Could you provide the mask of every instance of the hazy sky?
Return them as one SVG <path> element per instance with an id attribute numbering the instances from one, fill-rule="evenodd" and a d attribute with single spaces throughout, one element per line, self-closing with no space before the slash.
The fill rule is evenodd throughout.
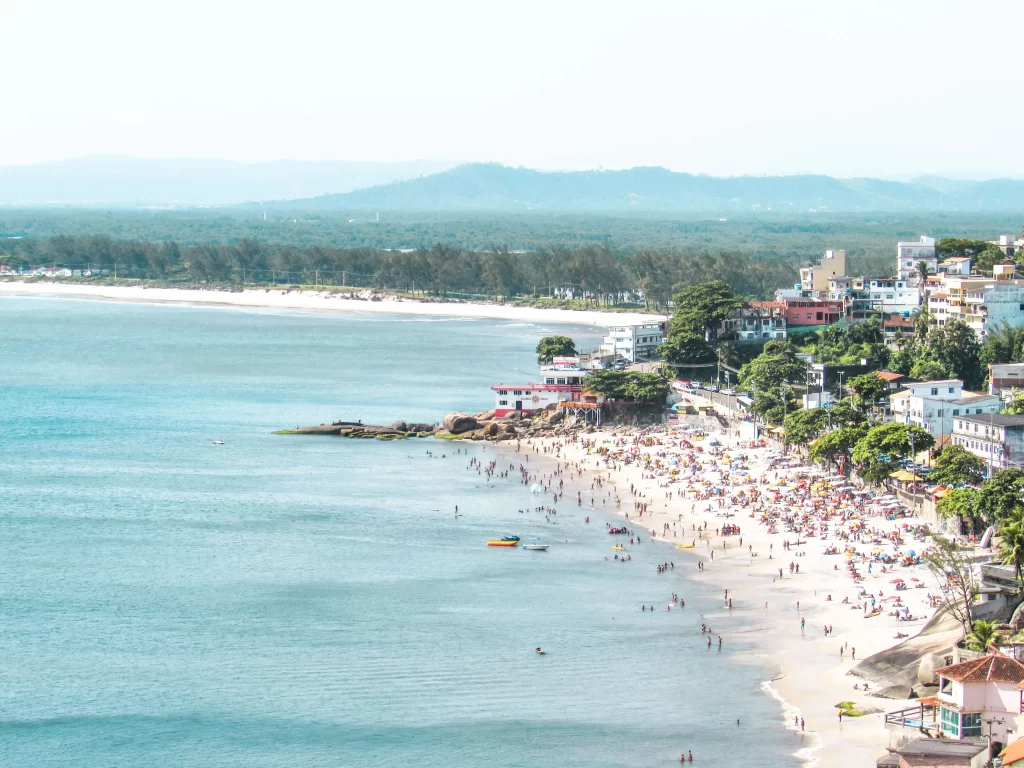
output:
<path id="1" fill-rule="evenodd" d="M 812 172 L 900 177 L 921 173 L 1024 175 L 1024 47 L 1024 0 L 655 0 L 508 2 L 290 0 L 271 3 L 251 1 L 0 0 L 4 29 L 0 164 L 28 163 L 94 153 L 237 159 L 486 160 L 544 168 L 615 168 L 646 164 L 717 175 Z"/>

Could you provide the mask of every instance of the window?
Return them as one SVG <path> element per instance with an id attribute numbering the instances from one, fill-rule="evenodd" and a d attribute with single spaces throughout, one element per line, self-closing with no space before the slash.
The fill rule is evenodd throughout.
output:
<path id="1" fill-rule="evenodd" d="M 546 378 L 544 383 L 549 384 L 553 384 L 555 383 L 555 379 L 553 378 Z"/>
<path id="2" fill-rule="evenodd" d="M 982 737 L 982 713 L 963 713 L 961 716 L 961 734 L 962 738 Z"/>
<path id="3" fill-rule="evenodd" d="M 819 322 L 820 321 L 823 319 L 823 315 L 822 312 L 817 312 L 816 314 L 816 318 Z"/>
<path id="4" fill-rule="evenodd" d="M 508 391 L 506 390 L 499 390 L 498 393 L 499 395 L 506 396 L 508 395 Z"/>
<path id="5" fill-rule="evenodd" d="M 938 388 L 933 386 L 930 390 L 930 394 L 933 396 L 937 396 L 938 392 Z"/>
<path id="6" fill-rule="evenodd" d="M 527 390 L 526 392 L 525 390 L 523 394 L 526 396 L 530 396 L 531 395 L 531 391 Z"/>
<path id="7" fill-rule="evenodd" d="M 949 387 L 947 392 L 951 394 L 954 393 L 954 387 Z"/>
<path id="8" fill-rule="evenodd" d="M 563 378 L 557 378 L 556 383 L 562 385 L 566 384 L 566 380 L 563 376 Z"/>
<path id="9" fill-rule="evenodd" d="M 942 731 L 955 737 L 959 737 L 959 716 L 956 711 L 943 707 L 941 710 L 941 725 Z"/>
<path id="10" fill-rule="evenodd" d="M 498 405 L 503 405 L 501 406 L 507 405 L 507 400 L 500 400 Z"/>
<path id="11" fill-rule="evenodd" d="M 516 396 L 522 396 L 522 390 L 514 390 L 513 393 Z"/>
<path id="12" fill-rule="evenodd" d="M 806 318 L 808 320 L 812 320 L 813 318 L 812 313 L 807 313 Z"/>
<path id="13" fill-rule="evenodd" d="M 976 410 L 976 414 L 982 414 L 982 408 L 977 408 Z"/>
<path id="14" fill-rule="evenodd" d="M 955 416 L 961 415 L 960 414 L 960 409 L 953 409 L 952 415 Z"/>

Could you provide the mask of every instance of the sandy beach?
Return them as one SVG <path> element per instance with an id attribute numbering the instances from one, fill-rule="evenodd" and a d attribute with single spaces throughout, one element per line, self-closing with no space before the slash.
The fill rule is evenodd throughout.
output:
<path id="1" fill-rule="evenodd" d="M 352 313 L 356 312 L 499 319 L 538 323 L 567 323 L 605 327 L 664 321 L 664 316 L 649 314 L 534 308 L 500 304 L 451 302 L 433 302 L 388 299 L 376 301 L 346 298 L 330 291 L 309 291 L 270 289 L 250 289 L 234 292 L 219 290 L 152 288 L 141 286 L 107 286 L 51 282 L 0 281 L 0 296 L 43 296 L 128 302 L 169 303 L 247 308 L 284 309 Z"/>
<path id="2" fill-rule="evenodd" d="M 707 467 L 714 460 L 722 466 L 724 454 L 746 456 L 741 473 L 732 472 L 725 496 L 699 500 L 694 496 L 721 482 L 702 483 L 703 472 L 671 482 L 668 473 L 645 469 L 645 461 L 604 460 L 597 452 L 602 447 L 627 454 L 632 448 L 633 437 L 605 430 L 581 437 L 592 445 L 552 437 L 523 442 L 520 449 L 547 462 L 561 462 L 566 497 L 558 503 L 575 505 L 578 491 L 583 505 L 625 516 L 631 529 L 646 528 L 654 541 L 664 542 L 664 559 L 682 567 L 687 575 L 723 592 L 722 608 L 715 616 L 693 616 L 695 633 L 705 621 L 728 647 L 730 632 L 759 633 L 759 658 L 735 659 L 778 669 L 778 675 L 763 687 L 781 704 L 780 725 L 801 733 L 803 746 L 795 755 L 813 766 L 869 765 L 886 752 L 888 737 L 883 713 L 910 706 L 907 700 L 872 696 L 881 686 L 849 674 L 856 662 L 901 642 L 897 632 L 914 636 L 934 613 L 927 596 L 938 593 L 939 585 L 924 565 L 894 568 L 874 561 L 869 570 L 865 554 L 882 549 L 871 542 L 869 533 L 905 535 L 904 543 L 884 546 L 887 551 L 923 550 L 925 543 L 911 539 L 903 525 L 916 526 L 917 520 L 868 515 L 843 525 L 830 519 L 828 531 L 810 535 L 780 527 L 771 533 L 753 507 L 730 503 L 730 495 L 757 487 L 762 494 L 813 470 L 824 484 L 826 474 L 797 460 L 781 461 L 778 449 L 741 447 L 735 434 L 720 429 L 694 445 L 698 462 Z M 655 443 L 633 454 L 665 458 L 679 454 L 680 434 L 655 433 Z M 873 714 L 839 719 L 837 703 L 850 702 Z M 913 619 L 899 621 L 893 614 L 897 595 Z M 865 618 L 872 597 L 879 602 L 880 613 Z M 741 533 L 722 536 L 724 524 L 739 525 Z M 847 562 L 855 562 L 861 580 L 855 583 Z M 863 534 L 850 535 L 851 522 L 863 524 Z M 721 442 L 714 459 L 708 447 L 711 439 Z M 851 561 L 843 551 L 849 545 L 858 551 Z M 753 485 L 735 482 L 741 477 L 766 483 Z M 896 591 L 895 579 L 901 579 L 908 588 Z M 642 517 L 635 504 L 648 505 Z M 827 554 L 833 545 L 839 553 Z"/>

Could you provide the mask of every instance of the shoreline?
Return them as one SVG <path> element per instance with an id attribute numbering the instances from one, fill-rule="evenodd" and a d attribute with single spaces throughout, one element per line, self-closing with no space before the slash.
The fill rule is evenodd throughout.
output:
<path id="1" fill-rule="evenodd" d="M 269 289 L 246 289 L 238 292 L 210 289 L 170 288 L 152 288 L 141 286 L 107 286 L 71 283 L 10 281 L 0 280 L 0 297 L 19 296 L 24 297 L 65 298 L 136 303 L 193 305 L 216 307 L 326 311 L 341 313 L 366 313 L 506 320 L 539 323 L 590 325 L 604 327 L 660 322 L 668 318 L 662 315 L 638 313 L 522 307 L 512 305 L 463 302 L 430 302 L 407 299 L 387 299 L 376 301 L 344 298 L 330 291 L 318 291 Z"/>
<path id="2" fill-rule="evenodd" d="M 823 555 L 824 544 L 844 544 L 835 538 L 823 543 L 812 539 L 798 552 L 774 552 L 781 556 L 768 564 L 772 545 L 787 538 L 785 533 L 770 539 L 767 531 L 745 507 L 724 507 L 736 516 L 727 521 L 741 526 L 743 542 L 763 557 L 749 557 L 732 539 L 712 534 L 725 521 L 702 509 L 710 502 L 678 497 L 678 492 L 687 488 L 686 482 L 663 486 L 636 463 L 611 466 L 561 436 L 522 441 L 521 450 L 549 465 L 580 464 L 585 468 L 565 490 L 589 489 L 589 482 L 600 475 L 604 483 L 593 495 L 610 493 L 607 506 L 598 502 L 593 509 L 614 515 L 648 531 L 650 542 L 666 542 L 692 571 L 685 579 L 698 582 L 709 591 L 726 590 L 739 604 L 714 617 L 717 634 L 759 633 L 755 657 L 733 657 L 733 663 L 762 665 L 769 672 L 760 689 L 780 706 L 780 726 L 802 735 L 806 742 L 792 755 L 804 765 L 837 768 L 855 763 L 872 764 L 887 748 L 890 736 L 884 725 L 884 713 L 911 705 L 909 700 L 874 697 L 883 686 L 870 679 L 870 691 L 852 690 L 865 679 L 850 674 L 858 662 L 839 652 L 844 643 L 858 652 L 858 661 L 903 642 L 892 634 L 900 630 L 914 637 L 935 613 L 914 603 L 915 620 L 898 624 L 887 616 L 863 619 L 860 612 L 850 613 L 857 589 L 844 570 L 830 570 L 846 560 Z M 697 538 L 697 534 L 663 536 L 662 525 L 675 523 L 710 526 L 696 549 L 675 549 L 675 545 Z M 863 582 L 870 591 L 891 589 L 889 576 L 876 568 Z M 923 565 L 899 571 L 901 576 L 917 576 L 934 592 L 939 586 Z M 837 704 L 849 700 L 869 714 L 838 720 Z M 579 436 L 600 443 L 629 436 L 608 429 Z M 715 435 L 725 451 L 753 454 L 771 449 L 737 449 L 735 438 Z M 804 571 L 779 578 L 772 573 L 789 562 L 798 562 Z M 638 498 L 649 505 L 648 513 L 639 519 L 626 505 Z M 899 523 L 870 516 L 869 525 L 890 529 Z M 925 589 L 903 591 L 906 602 L 925 598 Z M 806 720 L 806 731 L 793 724 L 793 716 Z M 666 443 L 645 449 L 653 454 L 670 446 Z M 835 632 L 825 636 L 821 627 L 831 625 Z M 674 499 L 663 498 L 667 490 L 676 491 Z M 631 483 L 642 497 L 630 494 Z M 718 557 L 706 559 L 712 547 Z M 850 597 L 851 605 L 842 604 L 843 597 Z M 623 504 L 612 503 L 617 495 Z"/>

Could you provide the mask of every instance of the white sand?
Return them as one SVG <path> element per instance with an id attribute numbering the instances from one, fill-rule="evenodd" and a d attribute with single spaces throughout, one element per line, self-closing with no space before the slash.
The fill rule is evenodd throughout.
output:
<path id="1" fill-rule="evenodd" d="M 0 295 L 37 296 L 79 298 L 114 301 L 156 303 L 180 303 L 219 306 L 347 312 L 364 312 L 430 316 L 446 316 L 502 319 L 538 323 L 566 323 L 601 326 L 640 324 L 665 320 L 664 316 L 650 314 L 530 308 L 493 303 L 429 302 L 390 299 L 378 301 L 344 298 L 327 292 L 252 289 L 236 292 L 219 290 L 181 289 L 91 285 L 51 282 L 0 281 Z"/>
<path id="2" fill-rule="evenodd" d="M 759 649 L 756 659 L 734 657 L 734 661 L 763 664 L 780 669 L 779 677 L 764 686 L 782 705 L 779 724 L 794 731 L 800 745 L 794 754 L 816 766 L 870 765 L 885 752 L 889 740 L 883 713 L 911 706 L 907 701 L 877 698 L 870 695 L 878 686 L 872 683 L 867 691 L 854 691 L 854 684 L 864 682 L 847 674 L 854 665 L 850 649 L 855 649 L 858 661 L 898 643 L 897 631 L 914 636 L 934 612 L 927 605 L 926 593 L 937 594 L 938 584 L 923 565 L 883 573 L 877 562 L 869 575 L 866 564 L 858 566 L 869 594 L 899 595 L 917 619 L 900 623 L 888 614 L 892 606 L 884 602 L 882 615 L 864 619 L 858 591 L 846 569 L 847 558 L 822 552 L 834 543 L 842 554 L 846 543 L 832 535 L 825 541 L 814 538 L 787 552 L 781 546 L 786 539 L 795 545 L 797 534 L 782 532 L 772 535 L 744 506 L 717 508 L 717 502 L 677 498 L 689 485 L 683 481 L 659 488 L 665 477 L 642 479 L 643 467 L 635 464 L 609 469 L 577 443 L 561 446 L 555 455 L 556 437 L 523 442 L 522 449 L 543 459 L 582 464 L 586 472 L 570 485 L 567 469 L 565 504 L 575 505 L 575 492 L 581 489 L 585 506 L 593 495 L 597 509 L 628 514 L 630 526 L 649 529 L 655 541 L 666 541 L 663 558 L 690 572 L 688 578 L 705 582 L 723 593 L 722 609 L 707 617 L 693 615 L 693 631 L 701 642 L 700 625 L 706 620 L 727 647 L 732 629 L 756 633 Z M 736 449 L 736 438 L 715 434 L 725 450 L 747 455 L 750 475 L 764 476 L 768 449 Z M 836 703 L 853 700 L 859 707 L 881 709 L 881 713 L 839 721 Z M 864 520 L 870 527 L 891 531 L 908 520 L 892 521 L 870 516 Z M 926 587 L 894 592 L 892 578 L 919 579 Z M 714 530 L 727 522 L 740 526 L 742 537 L 718 538 Z M 639 519 L 633 506 L 636 501 L 649 502 L 649 512 Z M 677 521 L 678 534 L 663 538 L 663 524 Z M 600 443 L 615 439 L 609 431 L 586 436 Z M 921 551 L 925 545 L 909 539 L 902 549 Z M 710 525 L 703 539 L 691 528 L 704 522 Z M 604 477 L 604 488 L 589 490 L 595 475 Z M 690 543 L 696 538 L 697 548 L 681 550 L 667 544 Z M 872 544 L 850 541 L 862 552 L 871 552 Z M 793 716 L 804 717 L 806 731 L 794 725 Z M 724 589 L 734 601 L 732 611 L 724 603 Z M 789 563 L 799 563 L 800 574 L 790 574 Z M 726 519 L 715 515 L 729 510 L 736 516 Z M 823 626 L 833 625 L 833 633 L 826 639 Z M 665 492 L 674 490 L 676 497 L 666 501 Z M 652 455 L 663 448 L 641 448 Z M 704 570 L 697 570 L 696 560 L 704 562 Z M 630 484 L 635 485 L 638 495 L 630 494 Z M 849 645 L 841 659 L 839 647 Z M 800 618 L 806 619 L 806 628 L 801 631 Z M 712 513 L 702 511 L 711 503 Z M 749 555 L 749 544 L 757 556 Z"/>

